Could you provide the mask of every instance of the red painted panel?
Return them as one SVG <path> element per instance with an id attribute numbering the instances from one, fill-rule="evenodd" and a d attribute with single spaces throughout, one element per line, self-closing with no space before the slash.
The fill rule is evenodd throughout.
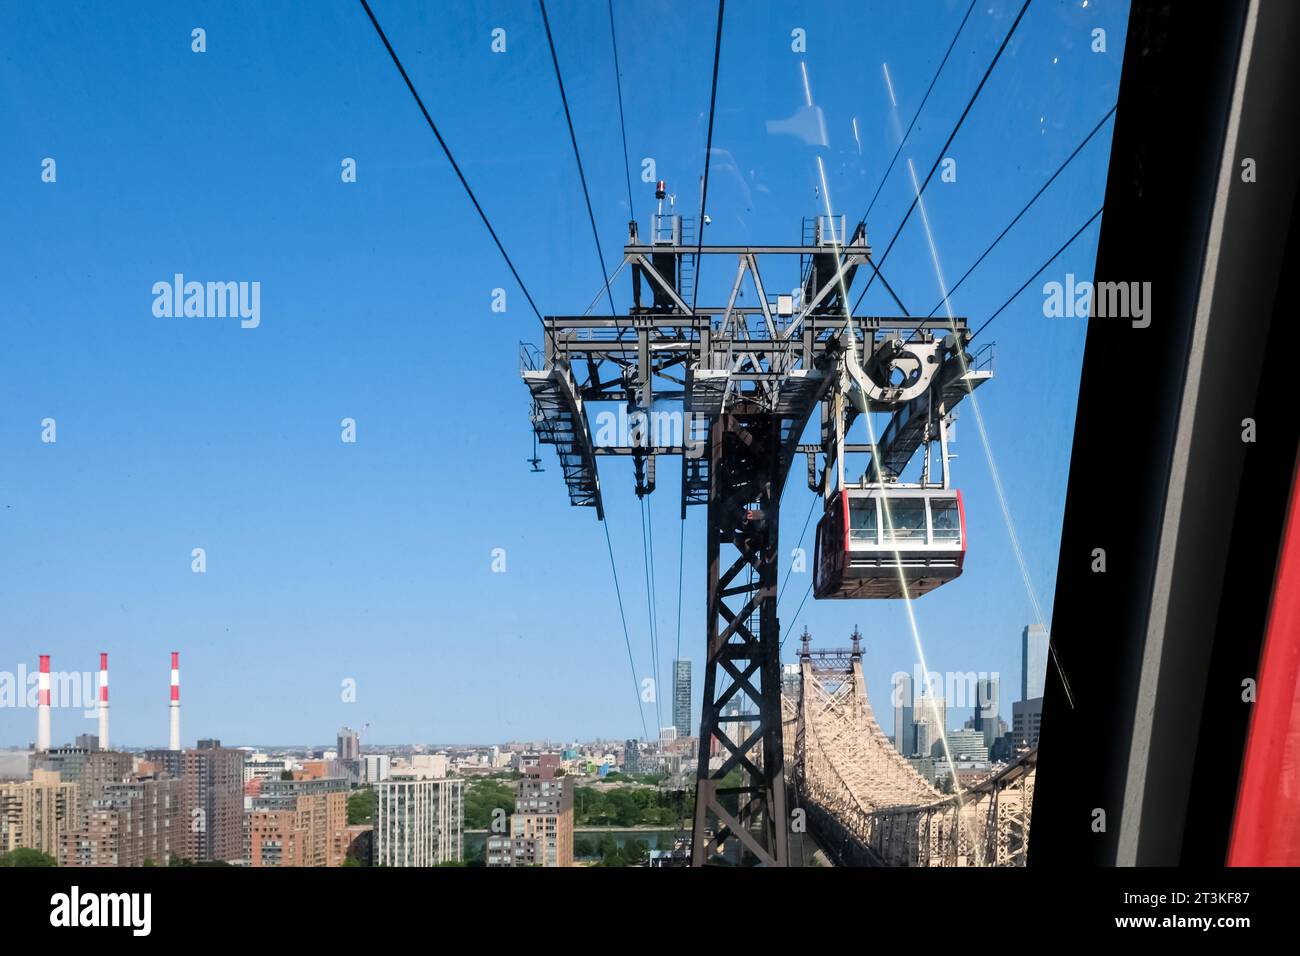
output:
<path id="1" fill-rule="evenodd" d="M 1300 866 L 1300 656 L 1300 487 L 1294 480 L 1258 677 L 1257 694 L 1252 713 L 1227 863 L 1231 866 Z"/>

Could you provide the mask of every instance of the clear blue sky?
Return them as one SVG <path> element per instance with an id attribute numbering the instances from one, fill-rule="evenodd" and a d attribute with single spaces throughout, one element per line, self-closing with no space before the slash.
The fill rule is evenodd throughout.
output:
<path id="1" fill-rule="evenodd" d="M 541 341 L 539 328 L 357 2 L 11 5 L 0 42 L 0 184 L 8 211 L 0 247 L 5 339 L 0 373 L 0 671 L 51 652 L 56 670 L 95 670 L 100 649 L 111 652 L 114 741 L 129 746 L 166 741 L 168 650 L 182 651 L 184 740 L 214 735 L 230 743 L 327 741 L 346 722 L 377 742 L 640 736 L 640 725 L 601 530 L 591 510 L 569 508 L 553 450 L 543 448 L 545 474 L 529 474 L 528 394 L 518 378 L 517 341 Z M 713 243 L 797 242 L 801 216 L 817 214 L 815 147 L 765 127 L 802 105 L 801 58 L 830 133 L 825 157 L 835 211 L 860 218 L 898 142 L 880 64 L 888 62 L 905 127 L 967 7 L 965 0 L 916 3 L 730 3 L 724 29 L 709 199 Z M 599 271 L 539 12 L 533 3 L 422 4 L 377 0 L 375 10 L 543 312 L 581 313 L 600 287 Z M 931 184 L 925 200 L 951 283 L 1116 100 L 1127 3 L 1036 0 L 952 147 L 958 182 Z M 984 334 L 998 343 L 997 379 L 978 393 L 1035 588 L 1050 613 L 1085 322 L 1042 317 L 1041 282 L 1093 270 L 1097 223 Z M 616 1 L 628 143 L 642 230 L 654 198 L 635 177 L 642 157 L 694 204 L 703 165 L 716 8 L 711 4 Z M 1019 681 L 1019 631 L 1033 618 L 970 413 L 958 424 L 956 474 L 965 496 L 970 545 L 965 576 L 915 604 L 931 668 L 1001 672 L 1006 716 Z M 549 8 L 607 262 L 617 262 L 628 215 L 606 5 L 556 0 Z M 955 310 L 978 324 L 1102 203 L 1109 125 L 953 298 Z M 867 638 L 869 690 L 887 728 L 888 676 L 915 663 L 903 607 L 891 602 L 809 602 L 793 617 L 808 577 L 795 575 L 781 603 L 784 628 L 838 646 L 857 623 Z M 1006 0 L 979 3 L 904 150 L 924 176 L 1020 6 Z M 603 484 L 639 675 L 651 672 L 639 524 L 628 464 L 602 462 Z M 151 286 L 180 272 L 190 279 L 260 281 L 262 322 L 153 316 Z M 677 465 L 666 462 L 653 503 L 663 680 L 668 681 L 677 623 Z M 919 218 L 912 217 L 884 270 L 911 310 L 927 313 L 939 294 Z M 696 720 L 703 661 L 703 508 L 687 523 L 681 654 L 696 661 Z M 867 221 L 879 254 L 912 198 L 901 161 Z M 809 503 L 800 462 L 785 494 L 784 553 L 794 546 Z M 0 746 L 34 738 L 33 710 L 0 709 Z M 76 709 L 55 712 L 55 742 L 95 729 Z M 700 297 L 720 296 L 731 269 L 705 270 Z M 877 283 L 861 310 L 896 312 Z M 358 443 L 340 442 L 341 418 L 357 419 Z M 507 288 L 508 312 L 490 311 L 492 288 Z M 790 51 L 793 28 L 807 30 L 807 56 Z M 207 574 L 190 573 L 194 547 L 206 548 Z M 507 548 L 508 573 L 490 572 L 495 547 Z M 358 182 L 340 182 L 342 158 L 356 159 Z M 192 28 L 207 30 L 207 53 L 191 53 Z M 57 444 L 40 442 L 45 417 L 57 419 Z M 1107 30 L 1107 53 L 1090 51 L 1094 27 Z M 57 183 L 41 182 L 43 158 L 57 160 Z M 507 53 L 490 51 L 495 27 L 506 29 Z M 346 678 L 357 681 L 357 703 L 339 699 Z"/>

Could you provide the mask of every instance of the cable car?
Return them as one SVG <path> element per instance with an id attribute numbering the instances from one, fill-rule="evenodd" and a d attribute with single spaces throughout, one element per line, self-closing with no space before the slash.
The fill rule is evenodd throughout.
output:
<path id="1" fill-rule="evenodd" d="M 908 597 L 920 596 L 960 576 L 965 553 L 965 524 L 961 493 L 951 489 L 879 485 L 841 488 L 830 499 L 817 527 L 814 588 L 815 598 L 903 598 L 905 581 Z"/>

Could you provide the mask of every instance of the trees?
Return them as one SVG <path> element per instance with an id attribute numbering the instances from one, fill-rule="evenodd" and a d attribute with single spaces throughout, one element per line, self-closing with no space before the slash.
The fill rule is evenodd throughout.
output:
<path id="1" fill-rule="evenodd" d="M 514 807 L 516 789 L 514 785 L 490 779 L 483 779 L 470 782 L 466 789 L 463 803 L 465 829 L 489 830 L 492 823 L 494 810 L 500 809 L 510 814 Z"/>
<path id="2" fill-rule="evenodd" d="M 0 867 L 57 867 L 57 861 L 49 855 L 35 849 L 20 847 L 0 855 Z"/>
<path id="3" fill-rule="evenodd" d="M 377 797 L 373 789 L 369 787 L 364 787 L 349 795 L 347 802 L 347 825 L 372 824 L 374 812 Z"/>
<path id="4" fill-rule="evenodd" d="M 644 840 L 635 839 L 626 842 L 622 851 L 627 866 L 638 866 L 645 865 L 649 858 L 649 846 Z"/>

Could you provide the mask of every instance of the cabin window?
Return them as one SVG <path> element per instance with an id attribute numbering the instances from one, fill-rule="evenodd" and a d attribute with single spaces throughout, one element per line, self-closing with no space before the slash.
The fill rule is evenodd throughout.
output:
<path id="1" fill-rule="evenodd" d="M 852 497 L 849 501 L 850 541 L 875 544 L 878 539 L 878 524 L 876 499 L 870 498 Z"/>
<path id="2" fill-rule="evenodd" d="M 892 525 L 892 540 L 918 540 L 924 544 L 927 537 L 926 508 L 925 498 L 892 498 L 888 501 L 889 515 L 889 525 Z"/>
<path id="3" fill-rule="evenodd" d="M 960 517 L 956 498 L 934 498 L 930 501 L 934 542 L 958 542 L 960 538 Z"/>

